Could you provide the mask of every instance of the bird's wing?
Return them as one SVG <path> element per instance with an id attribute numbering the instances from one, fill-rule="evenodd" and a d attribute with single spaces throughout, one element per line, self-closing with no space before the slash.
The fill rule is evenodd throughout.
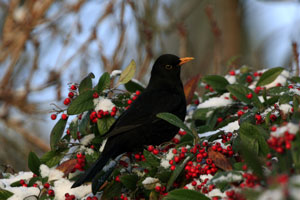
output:
<path id="1" fill-rule="evenodd" d="M 155 115 L 161 112 L 171 112 L 175 110 L 181 104 L 186 102 L 182 100 L 182 95 L 177 93 L 173 93 L 169 91 L 153 91 L 149 92 L 145 91 L 135 100 L 127 110 L 123 112 L 120 116 L 105 135 L 105 136 L 109 137 L 117 135 L 124 132 L 129 131 L 138 127 L 142 126 L 146 124 L 154 123 L 160 120 Z"/>

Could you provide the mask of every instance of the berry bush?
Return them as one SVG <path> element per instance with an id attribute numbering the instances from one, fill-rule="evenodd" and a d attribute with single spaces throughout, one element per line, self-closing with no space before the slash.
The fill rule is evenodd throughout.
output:
<path id="1" fill-rule="evenodd" d="M 299 132 L 300 110 L 300 78 L 292 76 L 291 72 L 279 67 L 266 70 L 254 71 L 246 67 L 230 71 L 226 76 L 212 75 L 192 78 L 185 86 L 188 112 L 184 123 L 171 113 L 159 113 L 157 117 L 179 127 L 180 131 L 170 142 L 155 146 L 146 146 L 142 152 L 129 152 L 117 160 L 116 168 L 96 195 L 92 195 L 90 183 L 71 190 L 72 183 L 98 158 L 105 143 L 104 135 L 117 117 L 137 99 L 144 88 L 141 84 L 134 80 L 135 65 L 133 61 L 123 72 L 103 73 L 97 84 L 93 85 L 94 74 L 90 74 L 79 83 L 70 84 L 63 108 L 57 106 L 51 115 L 51 120 L 58 120 L 51 132 L 50 141 L 51 150 L 39 158 L 32 151 L 28 158 L 28 166 L 31 172 L 20 172 L 16 174 L 4 174 L 4 178 L 0 180 L 0 199 L 34 197 L 38 199 L 63 199 L 67 200 L 80 199 L 94 200 L 99 199 L 162 199 L 166 200 L 195 199 L 224 199 L 231 200 L 254 199 L 300 199 L 300 136 Z M 205 91 L 201 96 L 195 91 L 199 86 Z"/>

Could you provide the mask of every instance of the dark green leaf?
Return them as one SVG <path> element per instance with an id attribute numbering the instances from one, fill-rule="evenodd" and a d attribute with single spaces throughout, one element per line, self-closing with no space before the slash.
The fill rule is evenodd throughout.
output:
<path id="1" fill-rule="evenodd" d="M 91 111 L 88 112 L 84 115 L 83 115 L 81 120 L 80 120 L 78 128 L 79 128 L 79 132 L 84 135 L 88 134 L 89 132 L 90 126 L 89 128 L 90 116 L 89 118 Z"/>
<path id="2" fill-rule="evenodd" d="M 217 75 L 208 75 L 204 77 L 203 78 L 202 80 L 206 83 L 210 85 L 214 90 L 219 91 L 227 91 L 226 86 L 230 84 L 229 83 L 224 77 Z"/>
<path id="3" fill-rule="evenodd" d="M 247 104 L 251 104 L 251 102 L 258 108 L 262 108 L 263 106 L 263 105 L 260 101 L 256 93 L 252 90 L 247 87 L 244 86 L 240 84 L 231 84 L 233 85 L 228 85 L 227 88 L 232 95 L 233 95 L 241 101 L 246 103 Z M 250 93 L 252 93 L 253 97 L 250 99 L 249 99 L 245 96 Z"/>
<path id="4" fill-rule="evenodd" d="M 239 135 L 242 141 L 245 145 L 248 145 L 248 148 L 253 150 L 254 152 L 258 153 L 263 156 L 266 156 L 269 152 L 269 148 L 267 143 L 266 142 L 266 138 L 268 137 L 268 133 L 262 128 L 259 126 L 257 126 L 246 122 L 242 124 L 239 130 Z"/>
<path id="5" fill-rule="evenodd" d="M 69 132 L 70 130 L 70 136 L 71 134 L 72 138 L 77 139 L 78 124 L 78 120 L 73 121 L 75 120 L 73 120 L 70 124 L 68 128 Z"/>
<path id="6" fill-rule="evenodd" d="M 158 173 L 157 172 L 156 177 L 163 183 L 167 183 L 167 182 L 169 179 L 171 175 L 171 172 L 169 171 L 162 171 Z"/>
<path id="7" fill-rule="evenodd" d="M 162 119 L 170 123 L 171 124 L 176 126 L 184 130 L 189 134 L 193 136 L 193 134 L 191 130 L 175 115 L 170 113 L 160 113 L 156 115 L 157 117 Z"/>
<path id="8" fill-rule="evenodd" d="M 168 193 L 169 194 L 162 199 L 165 200 L 197 200 L 208 200 L 210 199 L 203 194 L 199 192 L 193 190 L 183 189 L 176 189 L 172 191 Z"/>
<path id="9" fill-rule="evenodd" d="M 263 165 L 262 162 L 252 150 L 253 149 L 249 149 L 247 145 L 241 141 L 240 140 L 238 145 L 236 145 L 241 153 L 242 157 L 249 168 L 251 168 L 256 175 L 261 178 L 264 178 L 263 170 L 262 165 Z"/>
<path id="10" fill-rule="evenodd" d="M 129 175 L 124 175 L 120 176 L 120 180 L 125 187 L 133 191 L 137 187 L 136 185 L 138 180 L 138 176 L 135 174 L 127 174 Z"/>
<path id="11" fill-rule="evenodd" d="M 133 93 L 137 91 L 137 90 L 142 91 L 145 89 L 144 87 L 135 81 L 130 80 L 129 82 L 128 82 L 124 85 L 127 91 L 131 92 Z"/>
<path id="12" fill-rule="evenodd" d="M 40 158 L 41 163 L 45 164 L 49 167 L 52 167 L 58 164 L 63 156 L 64 156 L 64 154 L 60 152 L 52 151 L 50 151 L 46 153 Z"/>
<path id="13" fill-rule="evenodd" d="M 290 89 L 286 86 L 281 86 L 283 87 L 273 87 L 267 90 L 267 94 L 271 96 L 280 96 L 287 93 L 289 90 Z"/>
<path id="14" fill-rule="evenodd" d="M 22 186 L 20 182 L 20 180 L 16 181 L 10 184 L 11 187 L 18 187 Z"/>
<path id="15" fill-rule="evenodd" d="M 56 146 L 60 140 L 63 134 L 67 121 L 67 120 L 60 119 L 56 124 L 52 130 L 50 136 L 50 144 L 51 150 L 53 150 L 57 147 Z"/>
<path id="16" fill-rule="evenodd" d="M 106 133 L 114 122 L 115 122 L 115 119 L 113 117 L 109 116 L 110 117 L 105 117 L 97 120 L 97 124 L 100 135 L 102 135 Z"/>
<path id="17" fill-rule="evenodd" d="M 291 80 L 292 82 L 296 83 L 300 83 L 300 77 L 294 76 L 296 77 L 292 77 Z"/>
<path id="18" fill-rule="evenodd" d="M 143 154 L 145 157 L 147 163 L 154 167 L 158 167 L 160 164 L 160 162 L 158 158 L 154 155 L 148 151 L 144 149 Z"/>
<path id="19" fill-rule="evenodd" d="M 79 94 L 81 94 L 86 91 L 89 90 L 93 89 L 92 88 L 92 78 L 96 78 L 95 77 L 93 73 L 91 73 L 87 75 L 81 82 L 79 86 Z"/>
<path id="20" fill-rule="evenodd" d="M 263 86 L 273 82 L 281 73 L 284 69 L 285 68 L 279 67 L 275 67 L 277 68 L 272 68 L 264 72 L 258 81 L 256 85 L 259 86 Z"/>
<path id="21" fill-rule="evenodd" d="M 0 188 L 0 200 L 6 200 L 12 196 L 13 196 L 13 193 L 11 192 Z"/>
<path id="22" fill-rule="evenodd" d="M 113 199 L 113 197 L 119 197 L 121 193 L 122 185 L 122 183 L 113 181 L 114 182 L 109 183 L 108 186 L 106 186 L 103 192 L 103 194 L 102 198 L 105 199 Z"/>
<path id="23" fill-rule="evenodd" d="M 95 88 L 96 90 L 96 92 L 101 93 L 102 91 L 110 86 L 110 74 L 107 72 L 105 72 L 100 78 L 98 82 L 98 83 Z"/>
<path id="24" fill-rule="evenodd" d="M 196 110 L 193 114 L 193 119 L 206 120 L 207 118 L 207 113 L 215 109 L 213 108 L 200 108 Z"/>
<path id="25" fill-rule="evenodd" d="M 80 114 L 85 111 L 92 109 L 93 109 L 94 105 L 93 100 L 93 95 L 94 91 L 90 90 L 87 91 L 81 94 L 72 101 L 69 106 L 67 110 L 67 114 L 70 115 Z"/>
<path id="26" fill-rule="evenodd" d="M 30 152 L 28 158 L 28 168 L 35 174 L 39 176 L 40 174 L 39 168 L 41 164 L 41 162 L 37 156 L 34 152 Z"/>
<path id="27" fill-rule="evenodd" d="M 28 184 L 29 187 L 34 186 L 32 185 L 38 181 L 41 181 L 42 178 L 40 177 L 34 177 L 32 178 L 31 178 Z"/>
<path id="28" fill-rule="evenodd" d="M 178 177 L 180 175 L 184 168 L 186 163 L 188 162 L 191 157 L 189 156 L 187 156 L 183 162 L 176 166 L 175 170 L 173 171 L 171 176 L 169 180 L 168 181 L 167 186 L 167 190 L 169 190 Z"/>

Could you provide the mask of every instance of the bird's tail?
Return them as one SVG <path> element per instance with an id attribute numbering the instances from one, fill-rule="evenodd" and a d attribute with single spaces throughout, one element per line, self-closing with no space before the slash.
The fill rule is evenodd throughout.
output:
<path id="1" fill-rule="evenodd" d="M 88 182 L 92 180 L 102 169 L 106 164 L 111 157 L 111 155 L 106 153 L 107 154 L 102 153 L 102 154 L 94 164 L 82 175 L 79 178 L 72 186 L 71 188 L 74 188 L 79 186 L 86 182 Z"/>

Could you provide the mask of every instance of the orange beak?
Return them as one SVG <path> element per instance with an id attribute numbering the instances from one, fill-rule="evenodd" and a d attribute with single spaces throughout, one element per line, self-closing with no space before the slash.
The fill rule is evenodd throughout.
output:
<path id="1" fill-rule="evenodd" d="M 193 57 L 185 57 L 183 58 L 178 59 L 180 60 L 179 66 L 180 64 L 180 66 L 194 59 Z"/>

